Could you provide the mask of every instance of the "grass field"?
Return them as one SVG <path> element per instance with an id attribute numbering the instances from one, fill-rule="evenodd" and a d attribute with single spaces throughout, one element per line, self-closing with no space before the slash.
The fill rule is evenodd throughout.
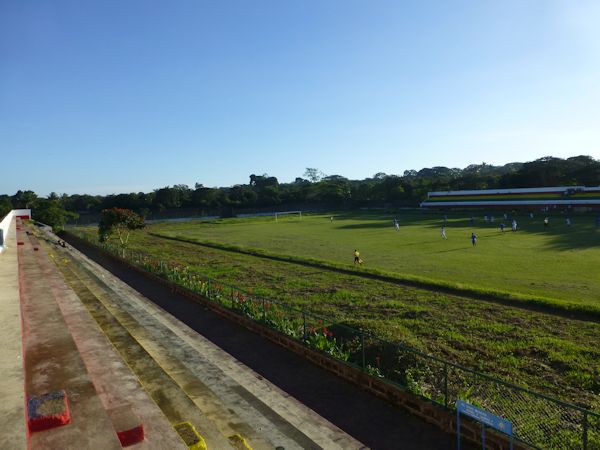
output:
<path id="1" fill-rule="evenodd" d="M 509 220 L 504 233 L 499 232 L 497 217 L 494 223 L 486 223 L 478 216 L 473 227 L 466 216 L 449 216 L 446 227 L 447 241 L 441 238 L 440 231 L 443 220 L 441 214 L 411 213 L 400 213 L 396 215 L 400 224 L 400 231 L 393 229 L 391 213 L 333 213 L 334 220 L 330 221 L 331 215 L 304 215 L 301 221 L 293 216 L 275 223 L 274 218 L 237 219 L 222 221 L 162 224 L 150 226 L 149 230 L 164 235 L 257 248 L 276 253 L 317 259 L 352 265 L 354 248 L 359 248 L 365 267 L 480 288 L 549 298 L 600 308 L 600 230 L 595 228 L 593 216 L 573 216 L 573 226 L 568 227 L 561 215 L 551 217 L 549 230 L 543 230 L 542 218 L 517 217 L 519 231 L 512 233 Z M 469 238 L 473 230 L 478 236 L 477 246 L 473 247 Z"/>
<path id="2" fill-rule="evenodd" d="M 572 227 L 571 241 L 580 243 L 573 249 L 564 249 L 559 227 L 545 234 L 532 224 L 515 233 L 508 231 L 503 235 L 492 225 L 481 224 L 473 228 L 479 237 L 478 247 L 473 248 L 469 240 L 471 229 L 464 220 L 449 217 L 446 242 L 439 235 L 439 219 L 426 215 L 399 216 L 401 231 L 394 230 L 388 216 L 366 213 L 352 215 L 336 215 L 332 223 L 327 215 L 303 217 L 302 222 L 290 218 L 276 224 L 272 218 L 155 224 L 132 238 L 131 247 L 160 259 L 181 263 L 198 272 L 252 291 L 257 295 L 281 300 L 333 318 L 337 321 L 367 330 L 382 338 L 407 344 L 426 352 L 552 396 L 600 410 L 600 322 L 574 319 L 466 297 L 314 267 L 162 238 L 152 233 L 263 248 L 282 254 L 297 254 L 352 265 L 352 251 L 358 246 L 368 265 L 388 266 L 420 275 L 419 267 L 427 268 L 430 278 L 435 274 L 454 281 L 476 272 L 480 276 L 468 278 L 471 283 L 511 290 L 508 278 L 527 293 L 538 294 L 537 285 L 547 295 L 553 292 L 565 301 L 575 300 L 568 295 L 571 286 L 586 286 L 586 292 L 600 290 L 597 280 L 589 272 L 598 271 L 600 249 L 592 242 L 599 237 L 591 225 L 584 232 Z M 579 269 L 568 268 L 571 278 L 559 269 L 564 258 Z M 583 305 L 597 302 L 592 294 L 575 299 Z M 496 276 L 504 278 L 503 284 L 495 280 Z M 573 227 L 582 226 L 575 218 Z M 589 261 L 580 261 L 584 254 Z"/>

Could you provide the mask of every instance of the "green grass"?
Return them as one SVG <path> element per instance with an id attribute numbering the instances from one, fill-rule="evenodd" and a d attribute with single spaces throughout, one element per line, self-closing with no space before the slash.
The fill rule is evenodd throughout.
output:
<path id="1" fill-rule="evenodd" d="M 398 232 L 391 225 L 392 213 L 334 213 L 334 222 L 329 221 L 330 215 L 304 215 L 302 221 L 292 218 L 277 223 L 271 218 L 221 220 L 209 222 L 167 223 L 149 226 L 149 231 L 172 237 L 231 245 L 249 249 L 259 249 L 271 254 L 323 261 L 350 268 L 353 260 L 353 250 L 358 247 L 365 262 L 363 268 L 398 277 L 448 286 L 523 298 L 542 299 L 541 303 L 562 303 L 568 307 L 579 304 L 584 310 L 600 312 L 600 230 L 595 230 L 592 216 L 573 216 L 573 227 L 567 227 L 562 216 L 552 217 L 550 229 L 544 232 L 540 217 L 532 220 L 527 217 L 518 217 L 519 231 L 512 233 L 509 226 L 503 234 L 497 229 L 498 219 L 491 225 L 478 218 L 472 228 L 465 216 L 450 216 L 447 225 L 448 241 L 440 238 L 441 216 L 414 212 L 395 214 L 401 225 Z M 478 235 L 478 246 L 472 247 L 469 237 L 472 230 Z"/>
<path id="2" fill-rule="evenodd" d="M 337 214 L 333 222 L 325 215 L 305 216 L 302 222 L 290 219 L 275 224 L 272 218 L 219 220 L 208 223 L 196 222 L 152 225 L 144 232 L 133 234 L 131 247 L 161 259 L 185 264 L 193 270 L 244 289 L 252 289 L 255 295 L 281 300 L 332 318 L 339 322 L 367 330 L 384 339 L 407 344 L 425 352 L 564 400 L 600 410 L 600 322 L 574 319 L 520 308 L 518 302 L 492 303 L 467 296 L 356 275 L 352 263 L 352 251 L 358 246 L 367 264 L 359 272 L 370 271 L 385 276 L 423 280 L 442 286 L 459 286 L 484 292 L 502 292 L 521 300 L 546 299 L 556 304 L 598 309 L 600 261 L 599 235 L 593 227 L 593 218 L 574 218 L 574 227 L 562 229 L 553 218 L 552 231 L 542 232 L 540 224 L 518 219 L 523 229 L 515 233 L 508 231 L 502 235 L 494 226 L 481 223 L 473 228 L 479 237 L 479 245 L 474 249 L 468 240 L 471 230 L 466 220 L 450 217 L 447 229 L 448 242 L 439 237 L 440 221 L 427 214 L 398 215 L 402 230 L 394 230 L 387 214 Z M 190 240 L 213 241 L 213 247 L 158 237 L 154 232 Z M 298 264 L 295 260 L 316 260 L 316 265 Z M 254 256 L 248 253 L 277 255 L 279 259 Z M 321 264 L 346 271 L 322 269 Z"/>
<path id="3" fill-rule="evenodd" d="M 131 248 L 150 254 L 159 259 L 181 263 L 195 271 L 254 292 L 256 296 L 277 299 L 332 318 L 338 322 L 366 330 L 384 339 L 409 345 L 420 350 L 499 378 L 564 400 L 600 410 L 600 345 L 600 323 L 572 319 L 466 297 L 307 266 L 207 247 L 191 243 L 169 240 L 146 233 L 136 233 L 132 239 Z"/>

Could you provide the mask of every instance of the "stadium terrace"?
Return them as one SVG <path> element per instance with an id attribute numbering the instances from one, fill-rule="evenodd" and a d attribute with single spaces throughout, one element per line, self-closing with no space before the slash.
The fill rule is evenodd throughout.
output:
<path id="1" fill-rule="evenodd" d="M 428 192 L 428 198 L 419 205 L 422 207 L 431 208 L 484 207 L 589 207 L 600 208 L 600 187 L 568 186 L 558 187 L 528 188 L 477 190 L 449 191 Z"/>

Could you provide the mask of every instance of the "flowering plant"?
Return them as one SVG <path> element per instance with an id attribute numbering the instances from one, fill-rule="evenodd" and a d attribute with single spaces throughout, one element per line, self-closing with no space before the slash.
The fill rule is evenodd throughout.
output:
<path id="1" fill-rule="evenodd" d="M 324 352 L 338 359 L 345 361 L 349 360 L 349 353 L 342 350 L 338 344 L 336 338 L 333 337 L 333 332 L 324 327 L 316 329 L 315 327 L 311 327 L 305 339 L 305 343 L 316 349 Z"/>

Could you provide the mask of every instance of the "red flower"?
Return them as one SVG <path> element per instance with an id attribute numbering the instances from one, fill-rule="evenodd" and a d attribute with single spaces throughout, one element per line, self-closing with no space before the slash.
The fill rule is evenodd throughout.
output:
<path id="1" fill-rule="evenodd" d="M 333 336 L 333 333 L 330 331 L 329 330 L 328 336 L 331 337 Z"/>

